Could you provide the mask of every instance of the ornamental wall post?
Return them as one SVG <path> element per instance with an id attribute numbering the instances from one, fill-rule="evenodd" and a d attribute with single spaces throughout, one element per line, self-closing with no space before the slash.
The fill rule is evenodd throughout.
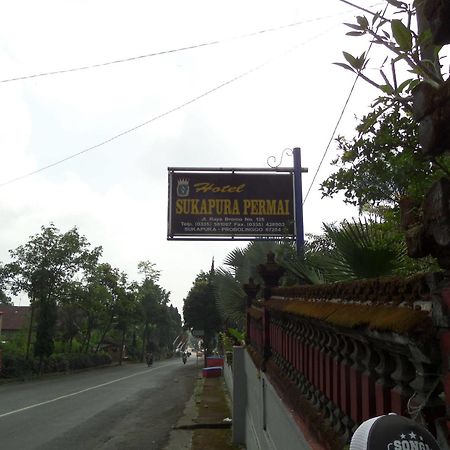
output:
<path id="1" fill-rule="evenodd" d="M 270 346 L 270 318 L 268 309 L 266 307 L 266 303 L 271 297 L 273 287 L 277 287 L 280 279 L 283 276 L 285 269 L 275 262 L 275 256 L 273 252 L 269 252 L 267 255 L 267 260 L 265 264 L 261 264 L 257 266 L 257 271 L 263 280 L 264 281 L 263 294 L 263 357 L 265 362 L 269 358 L 271 353 Z"/>
<path id="2" fill-rule="evenodd" d="M 249 282 L 243 285 L 243 289 L 247 296 L 246 301 L 246 335 L 245 340 L 246 344 L 250 344 L 250 331 L 251 327 L 250 323 L 251 319 L 248 309 L 251 308 L 254 301 L 260 288 L 260 284 L 255 284 L 254 279 L 250 277 Z"/>

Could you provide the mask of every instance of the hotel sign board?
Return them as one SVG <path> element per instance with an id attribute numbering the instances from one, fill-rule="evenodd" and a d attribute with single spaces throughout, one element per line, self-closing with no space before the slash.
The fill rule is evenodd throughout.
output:
<path id="1" fill-rule="evenodd" d="M 212 172 L 177 172 L 169 169 L 168 235 L 168 239 L 197 237 L 205 240 L 217 238 L 226 239 L 246 238 L 250 239 L 267 238 L 289 238 L 294 236 L 294 189 L 292 173 L 246 173 L 238 172 L 226 173 L 222 171 Z"/>

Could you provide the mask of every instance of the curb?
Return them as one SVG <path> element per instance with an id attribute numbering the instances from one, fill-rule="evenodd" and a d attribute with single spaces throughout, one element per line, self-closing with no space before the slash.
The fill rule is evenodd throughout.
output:
<path id="1" fill-rule="evenodd" d="M 203 379 L 201 376 L 197 376 L 197 378 L 193 394 L 186 404 L 183 413 L 182 417 L 178 420 L 177 424 L 173 427 L 169 437 L 169 441 L 163 450 L 191 450 L 192 448 L 193 427 L 197 424 L 196 420 L 198 416 L 197 404 L 201 401 L 201 396 L 203 392 Z"/>

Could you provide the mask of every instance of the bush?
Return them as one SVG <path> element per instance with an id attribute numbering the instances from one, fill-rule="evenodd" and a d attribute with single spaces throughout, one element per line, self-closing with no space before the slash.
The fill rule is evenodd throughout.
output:
<path id="1" fill-rule="evenodd" d="M 2 358 L 2 365 L 1 376 L 5 378 L 17 378 L 29 376 L 36 372 L 35 360 L 31 359 L 26 359 L 25 355 L 11 353 L 9 352 L 4 352 Z"/>
<path id="2" fill-rule="evenodd" d="M 80 353 L 59 353 L 53 354 L 49 357 L 43 359 L 41 364 L 39 364 L 39 359 L 37 358 L 27 360 L 25 355 L 8 352 L 3 353 L 3 366 L 0 375 L 3 378 L 20 378 L 27 377 L 41 373 L 48 373 L 65 372 L 99 366 L 111 364 L 112 360 L 109 354 L 103 353 L 92 353 L 88 354 Z"/>
<path id="3" fill-rule="evenodd" d="M 86 354 L 82 353 L 83 354 L 70 354 L 65 356 L 68 358 L 69 368 L 71 370 L 77 370 L 87 368 L 92 366 L 90 354 Z"/>
<path id="4" fill-rule="evenodd" d="M 140 361 L 141 359 L 141 350 L 135 347 L 130 347 L 127 352 L 128 360 L 133 361 Z"/>
<path id="5" fill-rule="evenodd" d="M 79 354 L 75 354 L 71 353 L 65 355 L 68 361 L 68 366 L 70 370 L 77 370 L 92 367 L 111 364 L 112 360 L 110 355 L 106 353 L 92 353 L 84 354 L 86 353 Z"/>

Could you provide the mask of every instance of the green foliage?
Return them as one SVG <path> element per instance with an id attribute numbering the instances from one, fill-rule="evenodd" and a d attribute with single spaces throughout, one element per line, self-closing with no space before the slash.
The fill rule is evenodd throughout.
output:
<path id="1" fill-rule="evenodd" d="M 402 21 L 394 18 L 391 22 L 391 26 L 392 34 L 395 40 L 399 46 L 401 50 L 407 52 L 413 50 L 413 36 L 412 32 L 409 28 L 404 25 Z"/>
<path id="2" fill-rule="evenodd" d="M 245 324 L 245 313 L 246 295 L 242 287 L 246 283 L 252 278 L 256 284 L 262 285 L 263 281 L 257 271 L 257 267 L 267 261 L 267 255 L 272 251 L 278 260 L 295 260 L 295 250 L 291 242 L 263 241 L 253 241 L 243 248 L 236 248 L 227 255 L 224 260 L 224 264 L 228 266 L 227 268 L 221 268 L 217 270 L 214 278 L 215 284 L 215 295 L 217 307 L 224 323 L 243 331 Z M 283 282 L 292 284 L 296 280 L 290 279 L 288 273 Z"/>
<path id="3" fill-rule="evenodd" d="M 214 278 L 216 287 L 215 292 L 215 297 L 218 310 L 224 323 L 233 324 L 239 329 L 243 329 L 244 325 L 246 295 L 242 288 L 242 284 L 235 279 L 234 275 L 229 271 L 221 268 L 217 270 Z"/>
<path id="4" fill-rule="evenodd" d="M 63 234 L 52 223 L 47 227 L 41 227 L 41 233 L 32 236 L 28 242 L 14 250 L 10 250 L 12 262 L 4 266 L 10 289 L 13 293 L 26 292 L 32 300 L 45 301 L 49 298 L 57 299 L 65 284 L 70 281 L 74 274 L 96 261 L 101 252 L 101 248 L 97 248 L 92 251 L 89 250 L 89 244 L 84 236 L 80 236 L 76 227 Z"/>
<path id="5" fill-rule="evenodd" d="M 213 280 L 213 276 L 211 273 L 205 281 L 202 272 L 197 278 L 184 301 L 183 312 L 185 326 L 192 329 L 204 331 L 204 346 L 208 354 L 212 349 L 215 335 L 222 329 L 222 321 L 216 305 Z"/>
<path id="6" fill-rule="evenodd" d="M 11 305 L 12 303 L 11 298 L 8 296 L 6 294 L 3 290 L 0 289 L 0 304 L 6 304 Z"/>
<path id="7" fill-rule="evenodd" d="M 313 250 L 307 249 L 304 259 L 291 261 L 284 261 L 283 265 L 303 281 L 309 284 L 318 284 L 345 280 L 373 278 L 402 273 L 407 273 L 408 260 L 404 243 L 397 238 L 399 237 L 383 224 L 372 221 L 363 221 L 359 220 L 351 222 L 344 221 L 341 225 L 323 225 L 325 238 L 321 238 L 321 245 L 311 246 Z M 305 270 L 307 274 L 312 272 L 317 274 L 317 278 L 305 276 Z"/>
<path id="8" fill-rule="evenodd" d="M 224 332 L 220 332 L 219 335 L 219 344 L 222 348 L 225 354 L 230 353 L 233 351 L 234 340 L 228 333 Z"/>
<path id="9" fill-rule="evenodd" d="M 226 361 L 228 365 L 232 366 L 233 356 L 233 346 L 239 346 L 245 344 L 245 334 L 236 329 L 232 328 L 228 328 L 227 332 L 219 332 L 219 350 L 226 357 Z"/>
<path id="10" fill-rule="evenodd" d="M 346 63 L 338 63 L 381 91 L 381 95 L 372 105 L 373 110 L 361 120 L 357 128 L 358 135 L 350 141 L 341 136 L 337 139 L 339 155 L 332 163 L 337 169 L 321 186 L 323 196 L 332 196 L 343 191 L 345 202 L 359 206 L 361 212 L 368 210 L 383 218 L 385 227 L 403 243 L 404 237 L 399 231 L 399 200 L 406 195 L 420 203 L 432 184 L 443 176 L 449 176 L 450 160 L 448 156 L 426 159 L 420 152 L 418 141 L 418 124 L 412 119 L 413 105 L 413 91 L 419 83 L 426 83 L 436 88 L 443 85 L 446 73 L 440 55 L 441 47 L 432 45 L 432 33 L 422 11 L 423 1 L 405 2 L 397 0 L 388 0 L 389 7 L 368 16 L 358 16 L 355 22 L 346 24 L 351 30 L 347 34 L 351 36 L 368 37 L 371 43 L 384 48 L 386 56 L 379 70 L 379 76 L 366 70 L 369 60 L 366 53 L 357 58 L 347 52 L 342 52 Z M 416 262 L 406 257 L 396 270 L 405 273 L 432 268 L 436 264 L 430 259 Z M 390 18 L 385 15 L 386 11 L 390 12 Z"/>
<path id="11" fill-rule="evenodd" d="M 244 248 L 236 248 L 227 255 L 224 260 L 224 264 L 230 267 L 230 271 L 237 281 L 241 283 L 247 283 L 250 277 L 254 279 L 254 280 L 261 281 L 257 271 L 257 266 L 265 262 L 267 258 L 267 254 L 271 252 L 276 252 L 280 245 L 274 241 L 252 241 Z"/>
<path id="12" fill-rule="evenodd" d="M 38 323 L 32 325 L 31 337 L 35 337 L 34 354 L 40 358 L 41 364 L 61 351 L 90 353 L 94 350 L 99 351 L 102 342 L 106 340 L 114 342 L 122 349 L 122 343 L 136 354 L 142 354 L 144 346 L 151 344 L 155 352 L 170 353 L 172 343 L 181 330 L 181 317 L 176 309 L 169 304 L 170 294 L 157 284 L 160 273 L 152 262 L 145 261 L 138 264 L 139 270 L 145 277 L 141 283 L 129 282 L 126 275 L 106 262 L 99 262 L 101 247 L 91 248 L 85 237 L 80 235 L 75 228 L 63 234 L 53 224 L 41 228 L 41 232 L 31 237 L 27 243 L 10 252 L 12 261 L 4 266 L 0 266 L 0 294 L 6 288 L 14 294 L 27 292 Z M 30 346 L 27 342 L 24 354 Z"/>
<path id="13" fill-rule="evenodd" d="M 295 275 L 302 283 L 311 284 L 322 284 L 327 282 L 323 270 L 317 262 L 314 260 L 317 259 L 317 255 L 306 253 L 303 258 L 297 258 L 287 259 L 282 262 L 282 264 L 290 273 Z"/>
<path id="14" fill-rule="evenodd" d="M 74 229 L 62 235 L 53 224 L 48 227 L 42 227 L 41 233 L 32 237 L 28 243 L 11 252 L 13 261 L 2 269 L 0 274 L 1 286 L 6 285 L 13 293 L 26 292 L 36 312 L 37 322 L 34 347 L 34 353 L 39 359 L 42 370 L 49 370 L 46 365 L 59 367 L 59 352 L 67 350 L 73 354 L 81 351 L 87 356 L 94 348 L 98 351 L 102 342 L 107 340 L 128 346 L 136 355 L 142 352 L 136 347 L 149 341 L 156 352 L 171 353 L 171 344 L 181 329 L 181 318 L 176 309 L 169 305 L 169 293 L 156 284 L 160 273 L 151 262 L 140 262 L 139 269 L 145 276 L 143 283 L 129 283 L 126 276 L 108 263 L 98 263 L 101 248 L 91 250 L 87 241 Z M 68 363 L 82 367 L 89 362 Z M 84 356 L 74 360 L 79 361 L 85 358 L 88 362 L 90 357 Z M 141 338 L 144 329 L 146 334 L 145 339 Z"/>
<path id="15" fill-rule="evenodd" d="M 342 52 L 347 63 L 334 63 L 357 74 L 367 82 L 381 91 L 385 100 L 388 100 L 391 105 L 400 107 L 407 111 L 412 112 L 412 101 L 411 92 L 420 80 L 435 86 L 440 86 L 443 82 L 442 66 L 439 57 L 440 47 L 432 46 L 430 41 L 431 29 L 423 27 L 419 31 L 414 28 L 417 14 L 415 1 L 411 4 L 395 0 L 387 0 L 395 9 L 392 20 L 386 17 L 382 11 L 374 12 L 370 21 L 366 16 L 356 16 L 356 23 L 345 23 L 351 30 L 346 35 L 359 37 L 364 36 L 369 37 L 372 43 L 384 47 L 388 54 L 379 71 L 380 77 L 376 78 L 365 73 L 369 60 L 366 54 L 356 57 L 346 52 Z M 396 67 L 400 64 L 402 68 L 406 67 L 413 76 L 398 82 L 399 72 Z M 390 55 L 390 74 L 386 73 L 384 65 Z"/>
<path id="16" fill-rule="evenodd" d="M 21 330 L 9 336 L 2 335 L 0 341 L 0 349 L 5 352 L 16 354 L 25 354 L 26 352 L 27 333 L 26 330 Z"/>
<path id="17" fill-rule="evenodd" d="M 148 279 L 152 281 L 156 282 L 160 279 L 161 271 L 156 269 L 156 264 L 153 263 L 149 261 L 140 261 L 138 264 L 138 272 L 143 275 L 144 275 L 145 279 Z"/>
<path id="18" fill-rule="evenodd" d="M 29 295 L 32 306 L 36 305 L 41 313 L 38 316 L 38 327 L 35 346 L 35 354 L 42 358 L 52 353 L 56 326 L 56 306 L 63 296 L 66 287 L 71 281 L 73 276 L 96 261 L 101 252 L 100 248 L 89 251 L 89 244 L 84 236 L 80 236 L 76 227 L 63 234 L 52 224 L 47 227 L 41 227 L 41 232 L 31 237 L 27 243 L 10 252 L 12 262 L 3 267 L 3 278 L 13 293 L 25 292 Z"/>
<path id="19" fill-rule="evenodd" d="M 244 343 L 245 338 L 245 334 L 236 329 L 232 328 L 228 328 L 228 333 L 235 341 L 239 345 Z"/>
<path id="20" fill-rule="evenodd" d="M 0 375 L 3 378 L 24 378 L 44 373 L 65 372 L 112 364 L 111 358 L 108 354 L 104 353 L 76 354 L 72 353 L 66 354 L 61 353 L 52 355 L 48 357 L 44 358 L 27 359 L 23 354 L 5 351 L 3 358 L 3 366 Z"/>
<path id="21" fill-rule="evenodd" d="M 35 364 L 34 360 L 27 359 L 25 355 L 6 352 L 2 356 L 2 369 L 0 373 L 2 378 L 19 378 L 23 377 L 30 376 L 34 373 L 38 372 L 37 368 L 37 364 Z"/>
<path id="22" fill-rule="evenodd" d="M 397 209 L 399 201 L 402 196 L 407 195 L 420 200 L 434 181 L 444 175 L 444 171 L 450 168 L 449 159 L 444 157 L 438 162 L 445 170 L 421 157 L 418 141 L 418 125 L 398 108 L 387 109 L 381 106 L 364 116 L 357 127 L 358 135 L 349 141 L 341 136 L 337 138 L 339 156 L 331 163 L 338 169 L 320 185 L 323 196 L 332 197 L 339 192 L 343 192 L 345 196 L 345 202 L 359 206 L 361 210 L 367 205 L 380 206 Z"/>
<path id="23" fill-rule="evenodd" d="M 352 223 L 344 222 L 341 226 L 329 225 L 324 225 L 325 232 L 330 238 L 334 244 L 333 251 L 329 253 L 329 258 L 323 260 L 323 267 L 329 278 L 336 281 L 344 279 L 360 279 L 381 277 L 393 274 L 404 262 L 406 255 L 406 248 L 404 244 L 397 241 L 396 237 L 391 235 L 382 228 L 378 223 L 358 220 Z"/>
<path id="24" fill-rule="evenodd" d="M 144 326 L 141 358 L 146 348 L 151 348 L 155 353 L 164 348 L 164 352 L 172 351 L 172 344 L 176 337 L 181 331 L 181 318 L 177 309 L 168 304 L 170 293 L 157 284 L 155 280 L 147 277 L 138 288 L 138 299 L 140 306 L 139 310 L 141 319 Z"/>
<path id="25" fill-rule="evenodd" d="M 50 356 L 54 350 L 54 340 L 56 328 L 57 311 L 55 302 L 50 300 L 39 302 L 38 319 L 38 324 L 36 334 L 36 340 L 34 348 L 34 355 L 41 358 Z"/>
<path id="26" fill-rule="evenodd" d="M 7 274 L 2 264 L 0 262 L 0 305 L 3 304 L 12 304 L 11 298 L 7 295 L 5 291 Z"/>

